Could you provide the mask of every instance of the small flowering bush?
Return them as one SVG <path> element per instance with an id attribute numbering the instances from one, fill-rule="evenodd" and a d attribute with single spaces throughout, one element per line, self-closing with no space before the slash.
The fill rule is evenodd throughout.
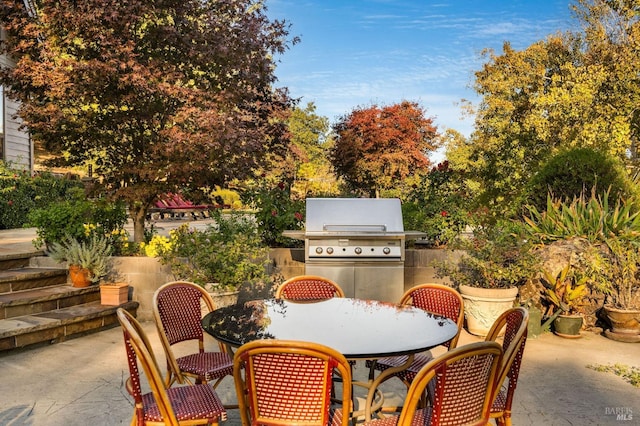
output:
<path id="1" fill-rule="evenodd" d="M 436 166 L 426 175 L 421 178 L 421 182 L 411 190 L 403 203 L 403 217 L 405 229 L 417 230 L 426 233 L 429 244 L 435 247 L 445 246 L 462 232 L 470 223 L 470 219 L 468 207 L 470 203 L 471 197 L 459 173 L 449 168 L 448 162 L 444 161 Z"/>
<path id="2" fill-rule="evenodd" d="M 255 224 L 248 216 L 239 213 L 223 214 L 216 212 L 214 216 L 216 223 L 203 230 L 194 229 L 185 224 L 172 231 L 168 241 L 155 236 L 145 248 L 145 252 L 150 253 L 155 250 L 161 263 L 170 266 L 174 279 L 185 279 L 201 285 L 212 283 L 216 284 L 216 288 L 222 290 L 236 290 L 246 282 L 254 283 L 267 280 L 268 248 L 262 244 Z"/>
<path id="3" fill-rule="evenodd" d="M 245 204 L 252 206 L 255 210 L 255 217 L 260 237 L 265 245 L 272 247 L 294 247 L 302 245 L 302 241 L 285 237 L 281 234 L 286 230 L 299 230 L 304 228 L 305 208 L 304 200 L 294 200 L 291 196 L 290 186 L 284 182 L 279 182 L 271 185 L 263 175 L 263 179 L 252 186 L 243 194 Z"/>
<path id="4" fill-rule="evenodd" d="M 172 240 L 166 237 L 157 234 L 152 236 L 149 242 L 142 242 L 140 245 L 140 253 L 145 256 L 150 257 L 160 257 L 162 253 L 166 253 L 172 250 Z"/>
<path id="5" fill-rule="evenodd" d="M 36 232 L 37 236 L 33 243 L 37 248 L 43 245 L 49 246 L 54 243 L 62 241 L 66 238 L 71 238 L 81 242 L 89 240 L 93 235 L 107 238 L 114 255 L 120 255 L 128 250 L 128 233 L 123 229 L 128 217 L 123 203 L 111 203 L 103 200 L 91 201 L 81 198 L 77 198 L 73 200 L 53 203 L 47 207 L 34 210 L 28 214 L 28 223 L 37 228 Z"/>

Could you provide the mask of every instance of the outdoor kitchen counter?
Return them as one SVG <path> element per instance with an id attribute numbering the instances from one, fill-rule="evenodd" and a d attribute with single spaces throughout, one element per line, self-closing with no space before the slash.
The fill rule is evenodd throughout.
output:
<path id="1" fill-rule="evenodd" d="M 451 320 L 408 305 L 400 305 L 378 301 L 347 298 L 334 298 L 317 302 L 305 303 L 275 299 L 252 301 L 219 309 L 207 314 L 202 321 L 204 330 L 223 343 L 236 347 L 253 340 L 264 339 L 298 340 L 322 344 L 336 349 L 349 359 L 377 359 L 388 356 L 408 355 L 412 362 L 413 354 L 433 348 L 452 338 L 458 331 L 456 324 Z M 368 385 L 367 409 L 372 405 L 378 383 L 386 376 L 398 370 L 391 369 L 385 371 Z M 370 410 L 366 410 L 366 418 L 370 419 Z"/>

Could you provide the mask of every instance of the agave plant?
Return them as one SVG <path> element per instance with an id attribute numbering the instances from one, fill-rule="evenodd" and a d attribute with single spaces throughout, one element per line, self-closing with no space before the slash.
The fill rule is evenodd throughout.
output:
<path id="1" fill-rule="evenodd" d="M 640 211 L 635 204 L 635 199 L 630 199 L 626 201 L 619 200 L 613 205 L 609 205 L 609 192 L 607 191 L 601 197 L 592 192 L 589 198 L 583 196 L 576 198 L 570 203 L 555 200 L 549 195 L 547 199 L 547 207 L 544 212 L 540 212 L 533 206 L 528 207 L 529 215 L 524 217 L 529 232 L 539 238 L 543 243 L 573 237 L 581 237 L 593 242 L 604 242 L 609 238 L 613 236 L 627 240 L 640 241 Z"/>

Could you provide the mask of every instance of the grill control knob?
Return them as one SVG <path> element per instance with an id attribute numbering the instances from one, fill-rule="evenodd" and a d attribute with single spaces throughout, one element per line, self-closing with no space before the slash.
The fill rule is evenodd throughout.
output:
<path id="1" fill-rule="evenodd" d="M 384 247 L 383 249 L 383 253 L 386 255 L 390 254 L 391 251 L 389 247 Z"/>
<path id="2" fill-rule="evenodd" d="M 362 249 L 359 247 L 355 247 L 354 252 L 356 252 L 354 253 L 358 255 L 362 253 Z"/>
<path id="3" fill-rule="evenodd" d="M 334 251 L 332 247 L 329 247 L 326 249 L 326 253 L 329 254 L 333 254 Z"/>
<path id="4" fill-rule="evenodd" d="M 318 254 L 321 254 L 323 251 L 322 247 L 316 247 L 315 251 L 317 255 Z"/>

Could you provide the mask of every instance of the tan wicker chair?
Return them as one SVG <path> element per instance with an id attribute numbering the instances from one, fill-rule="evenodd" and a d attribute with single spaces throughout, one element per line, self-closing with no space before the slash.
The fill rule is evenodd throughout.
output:
<path id="1" fill-rule="evenodd" d="M 300 301 L 309 301 L 329 299 L 335 297 L 345 297 L 344 292 L 337 283 L 325 277 L 310 275 L 303 275 L 288 279 L 279 286 L 276 291 L 275 297 L 279 299 L 295 300 Z"/>
<path id="2" fill-rule="evenodd" d="M 201 324 L 203 303 L 209 312 L 215 309 L 214 303 L 209 294 L 199 285 L 184 281 L 176 281 L 167 283 L 157 289 L 153 296 L 153 310 L 156 324 L 167 362 L 167 370 L 166 383 L 168 387 L 176 381 L 182 384 L 192 380 L 196 383 L 214 381 L 214 389 L 223 378 L 233 374 L 233 357 L 220 342 L 218 351 L 205 351 L 204 346 L 203 329 Z M 197 351 L 184 356 L 176 357 L 173 350 L 173 346 L 183 342 L 192 342 Z"/>
<path id="3" fill-rule="evenodd" d="M 498 376 L 496 390 L 491 411 L 491 418 L 495 418 L 498 425 L 511 425 L 511 411 L 515 389 L 517 384 L 522 358 L 527 337 L 529 315 L 528 310 L 523 307 L 518 307 L 506 310 L 494 323 L 485 340 L 490 341 L 496 341 L 504 328 L 504 336 L 502 337 L 503 357 Z M 505 379 L 507 386 L 502 386 Z"/>
<path id="4" fill-rule="evenodd" d="M 400 415 L 372 421 L 366 424 L 371 426 L 452 425 L 488 425 L 490 412 L 491 401 L 502 356 L 502 348 L 498 343 L 485 341 L 465 345 L 451 350 L 432 360 L 417 373 L 409 388 Z M 425 408 L 418 409 L 418 405 L 422 400 L 426 387 L 433 382 L 433 404 Z"/>
<path id="5" fill-rule="evenodd" d="M 297 341 L 275 340 L 256 340 L 241 346 L 236 352 L 234 358 L 234 377 L 241 418 L 243 426 L 260 424 L 271 425 L 285 425 L 298 424 L 310 426 L 340 425 L 346 426 L 350 423 L 351 391 L 351 372 L 349 364 L 343 355 L 331 348 L 319 344 Z M 334 368 L 338 370 L 343 380 L 341 401 L 343 409 L 330 409 Z"/>
<path id="6" fill-rule="evenodd" d="M 433 313 L 444 316 L 456 322 L 458 326 L 458 333 L 450 340 L 443 344 L 448 350 L 456 347 L 463 325 L 464 318 L 463 299 L 456 290 L 446 285 L 429 283 L 415 286 L 405 292 L 401 299 L 399 304 L 409 304 Z M 430 353 L 415 354 L 414 360 L 408 368 L 388 377 L 399 377 L 408 388 L 419 370 L 434 358 Z M 384 357 L 376 361 L 367 361 L 366 366 L 370 369 L 369 378 L 373 378 L 374 370 L 383 371 L 390 368 L 402 366 L 408 360 L 407 356 Z"/>
<path id="7" fill-rule="evenodd" d="M 131 425 L 187 425 L 216 424 L 227 419 L 226 412 L 218 396 L 213 388 L 206 384 L 168 388 L 164 382 L 148 339 L 144 331 L 136 319 L 126 310 L 119 308 L 116 313 L 123 330 L 125 346 L 130 374 L 129 378 L 126 383 L 126 388 L 133 398 L 135 406 Z M 142 390 L 138 363 L 140 363 L 147 379 L 151 392 L 143 394 Z"/>

